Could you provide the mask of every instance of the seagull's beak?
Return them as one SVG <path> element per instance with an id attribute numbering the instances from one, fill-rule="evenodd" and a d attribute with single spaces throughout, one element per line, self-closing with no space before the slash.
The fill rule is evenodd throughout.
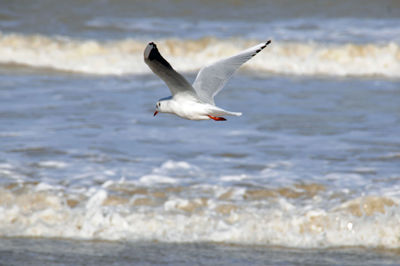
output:
<path id="1" fill-rule="evenodd" d="M 153 116 L 156 116 L 158 112 L 157 110 L 155 111 Z"/>

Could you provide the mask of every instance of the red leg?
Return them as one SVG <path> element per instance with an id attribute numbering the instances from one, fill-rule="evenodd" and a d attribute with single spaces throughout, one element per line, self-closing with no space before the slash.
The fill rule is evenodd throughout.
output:
<path id="1" fill-rule="evenodd" d="M 227 120 L 223 117 L 216 117 L 209 115 L 208 116 L 208 117 L 216 121 L 225 121 Z"/>

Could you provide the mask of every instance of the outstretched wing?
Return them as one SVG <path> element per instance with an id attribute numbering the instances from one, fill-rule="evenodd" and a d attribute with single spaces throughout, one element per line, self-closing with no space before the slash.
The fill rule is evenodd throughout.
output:
<path id="1" fill-rule="evenodd" d="M 173 96 L 174 95 L 180 92 L 187 92 L 189 91 L 195 93 L 194 89 L 192 87 L 188 81 L 181 75 L 175 71 L 167 61 L 163 58 L 159 52 L 155 43 L 150 42 L 145 49 L 144 54 L 144 59 L 145 63 L 149 66 L 152 71 L 164 81 L 170 90 Z"/>
<path id="2" fill-rule="evenodd" d="M 214 63 L 204 67 L 200 70 L 192 86 L 201 100 L 214 105 L 214 97 L 224 86 L 234 73 L 239 67 L 258 53 L 266 47 L 271 41 L 270 40 L 265 43 L 262 43 L 248 49 L 236 55 L 223 60 L 218 61 Z"/>

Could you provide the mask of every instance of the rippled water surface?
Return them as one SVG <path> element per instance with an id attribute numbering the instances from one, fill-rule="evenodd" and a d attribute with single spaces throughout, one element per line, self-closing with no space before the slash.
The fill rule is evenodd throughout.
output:
<path id="1" fill-rule="evenodd" d="M 9 256 L 27 252 L 38 262 L 65 257 L 65 263 L 80 264 L 84 261 L 68 260 L 73 248 L 80 246 L 90 247 L 85 254 L 92 265 L 99 259 L 90 251 L 99 249 L 104 263 L 123 254 L 122 264 L 132 259 L 127 249 L 144 255 L 137 260 L 145 264 L 192 264 L 196 257 L 190 255 L 199 247 L 199 263 L 214 264 L 221 254 L 243 254 L 240 258 L 226 258 L 221 264 L 250 263 L 254 255 L 258 264 L 295 264 L 297 256 L 304 254 L 301 264 L 364 264 L 362 257 L 371 253 L 370 265 L 377 261 L 395 264 L 400 243 L 400 93 L 399 10 L 397 2 L 364 2 L 364 12 L 359 11 L 357 1 L 332 3 L 329 9 L 323 1 L 299 2 L 294 5 L 258 2 L 140 2 L 76 1 L 67 6 L 42 0 L 35 4 L 0 3 L 0 204 L 0 242 L 3 254 Z M 226 122 L 184 120 L 169 114 L 153 115 L 156 100 L 169 95 L 168 87 L 143 63 L 143 50 L 148 41 L 155 41 L 165 58 L 192 83 L 201 65 L 232 55 L 266 39 L 272 39 L 272 44 L 244 66 L 215 99 L 218 106 L 243 113 L 242 117 L 228 117 Z M 149 259 L 158 249 L 170 255 L 180 249 L 186 256 L 179 262 L 163 258 Z M 47 254 L 29 249 L 24 242 L 46 246 Z M 119 250 L 123 253 L 107 253 L 108 245 Z M 47 13 L 52 13 L 51 23 L 45 23 Z M 344 257 L 343 261 L 333 261 L 337 257 Z M 31 259 L 22 256 L 22 263 Z M 208 250 L 215 252 L 206 258 Z"/>

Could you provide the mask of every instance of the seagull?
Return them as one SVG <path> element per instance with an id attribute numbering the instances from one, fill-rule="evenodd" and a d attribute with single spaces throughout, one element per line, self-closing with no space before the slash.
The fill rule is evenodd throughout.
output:
<path id="1" fill-rule="evenodd" d="M 270 40 L 264 43 L 261 43 L 245 50 L 236 55 L 205 66 L 201 68 L 192 86 L 182 75 L 175 71 L 169 63 L 165 60 L 157 49 L 157 45 L 153 42 L 148 43 L 144 52 L 144 60 L 151 70 L 165 82 L 173 95 L 160 99 L 156 104 L 155 116 L 160 112 L 174 114 L 182 118 L 193 120 L 206 120 L 225 121 L 224 115 L 240 116 L 243 113 L 237 112 L 231 112 L 223 109 L 215 105 L 214 98 L 222 89 L 226 83 L 233 75 L 236 70 L 243 64 L 265 48 L 271 42 Z"/>

